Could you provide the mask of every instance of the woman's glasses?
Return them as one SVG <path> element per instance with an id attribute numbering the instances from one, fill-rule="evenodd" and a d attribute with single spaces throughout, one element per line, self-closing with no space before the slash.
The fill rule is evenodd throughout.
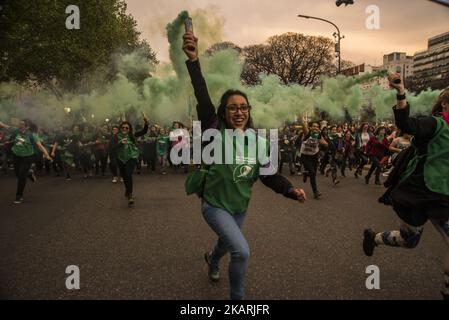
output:
<path id="1" fill-rule="evenodd" d="M 242 113 L 247 113 L 251 110 L 251 106 L 249 105 L 245 105 L 245 104 L 238 106 L 240 105 L 236 105 L 232 104 L 225 107 L 232 113 L 236 113 L 239 109 Z"/>
<path id="2" fill-rule="evenodd" d="M 128 126 L 124 126 L 120 128 L 123 130 L 129 130 L 129 127 Z"/>

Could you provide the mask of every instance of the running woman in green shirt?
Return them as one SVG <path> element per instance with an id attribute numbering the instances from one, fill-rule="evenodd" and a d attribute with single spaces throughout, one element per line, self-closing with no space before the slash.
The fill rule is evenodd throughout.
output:
<path id="1" fill-rule="evenodd" d="M 18 181 L 17 185 L 16 198 L 14 202 L 15 204 L 19 204 L 23 202 L 23 195 L 27 179 L 28 176 L 34 183 L 35 179 L 34 175 L 30 169 L 35 159 L 36 149 L 37 148 L 41 151 L 47 160 L 51 161 L 52 159 L 45 148 L 42 144 L 37 134 L 37 127 L 28 120 L 23 120 L 19 122 L 19 127 L 17 128 L 7 125 L 0 121 L 0 127 L 9 130 L 13 138 L 12 155 L 13 153 L 15 173 Z"/>
<path id="2" fill-rule="evenodd" d="M 202 195 L 202 212 L 205 220 L 218 237 L 218 241 L 213 251 L 206 253 L 205 258 L 208 265 L 210 281 L 219 281 L 219 260 L 228 252 L 232 253 L 229 268 L 230 290 L 230 298 L 234 300 L 244 299 L 244 281 L 250 253 L 248 244 L 241 230 L 251 195 L 252 187 L 259 177 L 260 164 L 248 161 L 243 164 L 236 164 L 235 151 L 233 164 L 211 164 L 209 168 Z M 190 31 L 183 36 L 183 49 L 188 58 L 187 66 L 198 103 L 197 109 L 198 117 L 201 122 L 203 131 L 210 128 L 221 130 L 222 137 L 225 133 L 224 129 L 233 129 L 241 134 L 245 132 L 250 136 L 255 137 L 251 117 L 251 108 L 245 93 L 237 90 L 228 90 L 222 97 L 220 105 L 217 111 L 211 101 L 205 80 L 202 75 L 198 57 L 198 40 Z M 270 176 L 260 176 L 261 180 L 266 186 L 288 198 L 304 202 L 306 197 L 305 192 L 301 189 L 294 188 L 288 180 L 280 175 L 275 174 Z M 239 146 L 233 142 L 234 149 Z"/>
<path id="3" fill-rule="evenodd" d="M 147 133 L 149 124 L 148 119 L 144 118 L 145 126 L 141 131 L 134 133 L 132 125 L 128 122 L 123 122 L 120 126 L 120 131 L 117 136 L 113 136 L 111 149 L 117 156 L 118 161 L 117 162 L 121 177 L 122 177 L 125 185 L 125 196 L 128 200 L 128 204 L 130 207 L 134 205 L 135 201 L 133 195 L 133 183 L 132 176 L 141 152 L 138 147 L 136 138 L 143 136 Z"/>

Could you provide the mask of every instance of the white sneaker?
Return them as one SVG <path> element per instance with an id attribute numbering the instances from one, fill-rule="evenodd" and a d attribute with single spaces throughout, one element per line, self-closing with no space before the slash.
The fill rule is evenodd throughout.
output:
<path id="1" fill-rule="evenodd" d="M 112 181 L 112 183 L 117 183 L 118 181 L 117 177 L 114 177 Z"/>

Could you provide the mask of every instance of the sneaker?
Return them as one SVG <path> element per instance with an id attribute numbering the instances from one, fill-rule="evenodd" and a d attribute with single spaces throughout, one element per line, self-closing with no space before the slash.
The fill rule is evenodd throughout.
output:
<path id="1" fill-rule="evenodd" d="M 13 201 L 14 204 L 19 204 L 23 203 L 23 197 L 16 197 L 16 200 Z"/>
<path id="2" fill-rule="evenodd" d="M 375 180 L 375 185 L 382 185 L 382 184 L 378 179 L 376 182 Z"/>
<path id="3" fill-rule="evenodd" d="M 166 171 L 162 171 L 162 175 L 166 175 L 167 174 Z"/>
<path id="4" fill-rule="evenodd" d="M 369 229 L 367 229 L 364 231 L 363 250 L 366 256 L 370 257 L 373 255 L 375 247 L 377 246 L 375 239 L 376 234 L 373 230 Z"/>
<path id="5" fill-rule="evenodd" d="M 322 194 L 320 192 L 316 192 L 315 194 L 314 192 L 314 199 L 317 200 L 320 198 L 321 198 Z"/>
<path id="6" fill-rule="evenodd" d="M 132 195 L 130 197 L 129 195 L 128 201 L 128 205 L 129 207 L 133 207 L 135 203 L 135 201 Z"/>
<path id="7" fill-rule="evenodd" d="M 365 182 L 368 186 L 370 178 L 369 177 L 365 177 Z"/>
<path id="8" fill-rule="evenodd" d="M 331 169 L 327 169 L 325 173 L 325 176 L 328 177 L 329 177 L 330 174 L 332 170 Z"/>
<path id="9" fill-rule="evenodd" d="M 36 176 L 33 170 L 31 169 L 28 174 L 28 179 L 30 179 L 34 184 L 37 180 Z"/>
<path id="10" fill-rule="evenodd" d="M 120 178 L 120 182 L 123 183 L 124 182 L 123 178 Z"/>
<path id="11" fill-rule="evenodd" d="M 112 183 L 117 183 L 118 181 L 117 177 L 115 177 L 112 179 Z"/>
<path id="12" fill-rule="evenodd" d="M 336 179 L 333 179 L 333 183 L 336 187 L 340 182 L 340 181 Z"/>
<path id="13" fill-rule="evenodd" d="M 219 268 L 217 267 L 213 267 L 211 264 L 210 260 L 211 252 L 206 252 L 204 255 L 205 260 L 208 266 L 208 275 L 209 279 L 213 282 L 218 282 L 220 277 L 219 272 Z"/>
<path id="14" fill-rule="evenodd" d="M 307 183 L 308 176 L 306 172 L 304 172 L 303 175 L 303 183 Z"/>
<path id="15" fill-rule="evenodd" d="M 67 181 L 71 181 L 71 179 L 72 181 L 71 176 L 66 176 L 65 180 Z"/>

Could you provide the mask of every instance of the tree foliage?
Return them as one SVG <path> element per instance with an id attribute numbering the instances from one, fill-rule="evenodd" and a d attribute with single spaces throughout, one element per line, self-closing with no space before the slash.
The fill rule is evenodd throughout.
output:
<path id="1" fill-rule="evenodd" d="M 128 53 L 136 49 L 142 49 L 150 61 L 157 63 L 156 56 L 146 41 L 140 41 L 140 34 L 136 28 L 136 22 L 132 16 L 126 13 L 126 3 L 122 0 L 84 0 L 77 3 L 80 10 L 80 30 L 74 29 L 70 30 L 66 28 L 66 20 L 69 15 L 66 11 L 66 7 L 74 3 L 69 0 L 41 0 L 37 1 L 21 0 L 14 0 L 6 3 L 0 13 L 0 28 L 1 32 L 0 43 L 0 81 L 7 81 L 12 80 L 20 82 L 32 79 L 43 85 L 50 85 L 56 80 L 61 88 L 68 89 L 74 89 L 86 73 L 109 65 L 112 55 L 118 53 Z"/>
<path id="2" fill-rule="evenodd" d="M 317 84 L 321 75 L 330 75 L 335 67 L 333 64 L 333 51 L 334 45 L 332 40 L 322 37 L 308 36 L 296 33 L 287 33 L 269 38 L 266 44 L 252 45 L 248 46 L 243 49 L 243 53 L 245 60 L 244 70 L 242 74 L 242 78 L 243 82 L 249 85 L 254 85 L 260 83 L 259 74 L 261 73 L 278 75 L 284 85 L 294 83 L 306 86 Z"/>

